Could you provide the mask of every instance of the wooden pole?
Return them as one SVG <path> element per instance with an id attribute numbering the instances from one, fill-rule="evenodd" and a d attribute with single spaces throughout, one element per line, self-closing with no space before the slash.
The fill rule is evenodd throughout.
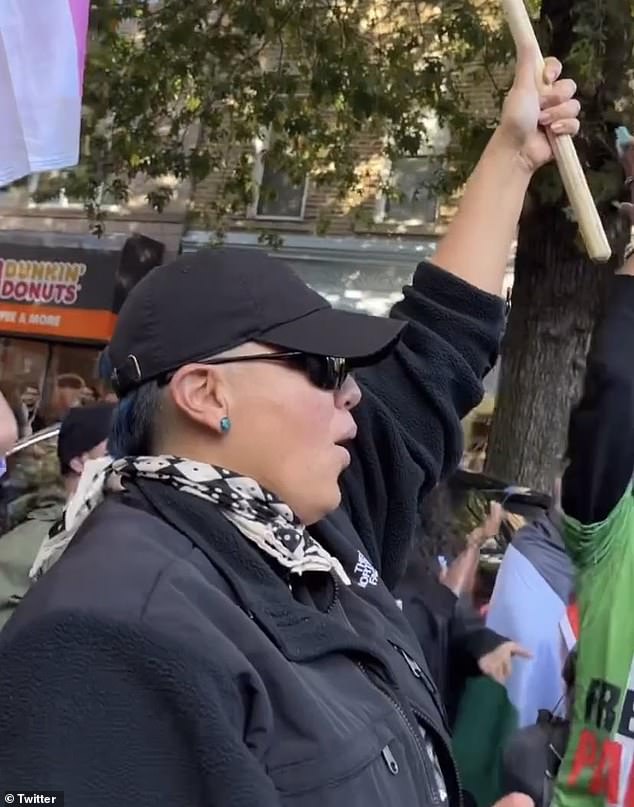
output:
<path id="1" fill-rule="evenodd" d="M 569 201 L 575 213 L 581 234 L 589 256 L 593 261 L 606 262 L 611 256 L 611 249 L 608 240 L 582 168 L 572 139 L 569 135 L 555 136 L 552 132 L 546 131 L 548 136 Z M 537 55 L 537 79 L 539 87 L 543 85 L 544 60 L 538 45 L 534 30 L 523 0 L 502 0 L 503 8 L 518 51 L 528 46 L 534 48 Z"/>

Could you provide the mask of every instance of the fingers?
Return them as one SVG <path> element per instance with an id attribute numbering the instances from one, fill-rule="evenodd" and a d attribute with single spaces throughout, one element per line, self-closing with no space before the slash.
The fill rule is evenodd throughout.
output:
<path id="1" fill-rule="evenodd" d="M 540 96 L 540 109 L 546 109 L 561 105 L 573 98 L 577 90 L 577 84 L 571 79 L 561 79 L 552 85 L 544 89 Z"/>
<path id="2" fill-rule="evenodd" d="M 489 514 L 487 516 L 481 526 L 472 531 L 467 538 L 467 544 L 470 546 L 480 548 L 491 538 L 495 538 L 499 532 L 502 519 L 504 512 L 502 506 L 497 502 L 491 502 Z"/>
<path id="3" fill-rule="evenodd" d="M 578 133 L 580 126 L 578 118 L 581 108 L 579 101 L 573 97 L 576 91 L 576 83 L 568 78 L 557 81 L 552 87 L 547 88 L 540 98 L 540 104 L 542 111 L 539 118 L 539 123 L 542 127 L 549 128 L 554 134 L 559 135 L 565 134 L 574 136 Z"/>
<path id="4" fill-rule="evenodd" d="M 532 659 L 533 655 L 531 652 L 520 645 L 516 643 L 512 643 L 510 648 L 512 656 L 515 656 L 527 659 Z"/>
<path id="5" fill-rule="evenodd" d="M 568 120 L 557 121 L 550 126 L 550 130 L 557 136 L 564 135 L 568 135 L 574 137 L 580 132 L 580 123 L 578 119 L 566 119 Z"/>
<path id="6" fill-rule="evenodd" d="M 540 115 L 539 120 L 539 124 L 544 127 L 550 127 L 555 134 L 576 134 L 579 128 L 578 116 L 581 108 L 579 103 L 576 99 L 572 99 L 554 107 L 543 111 Z"/>
<path id="7" fill-rule="evenodd" d="M 554 57 L 549 57 L 544 60 L 544 65 L 543 80 L 546 85 L 551 85 L 558 80 L 562 72 L 563 66 L 561 62 Z"/>
<path id="8" fill-rule="evenodd" d="M 528 90 L 533 90 L 536 83 L 540 83 L 537 68 L 540 58 L 538 47 L 536 43 L 530 43 L 520 47 L 517 51 L 516 58 L 516 66 L 514 84 L 518 87 L 522 87 Z M 550 85 L 557 81 L 563 69 L 560 61 L 553 57 L 549 57 L 544 60 L 544 69 L 541 78 L 544 84 Z"/>
<path id="9" fill-rule="evenodd" d="M 539 122 L 543 127 L 556 121 L 570 119 L 574 119 L 578 117 L 581 109 L 581 106 L 578 100 L 573 98 L 557 105 L 543 110 L 540 114 Z"/>
<path id="10" fill-rule="evenodd" d="M 493 537 L 497 535 L 499 532 L 504 512 L 501 504 L 494 500 L 490 505 L 490 512 L 486 522 L 485 528 L 489 536 Z"/>
<path id="11" fill-rule="evenodd" d="M 522 646 L 514 642 L 505 642 L 496 649 L 479 660 L 479 665 L 481 672 L 498 683 L 503 685 L 510 676 L 512 672 L 513 658 L 518 657 L 528 659 L 532 658 L 532 654 Z"/>

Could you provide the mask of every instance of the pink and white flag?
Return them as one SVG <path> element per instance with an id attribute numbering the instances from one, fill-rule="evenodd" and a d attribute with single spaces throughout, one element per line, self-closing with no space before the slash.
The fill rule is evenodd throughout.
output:
<path id="1" fill-rule="evenodd" d="M 76 165 L 79 158 L 79 149 L 82 89 L 88 24 L 89 0 L 0 0 L 0 187 L 29 174 L 49 170 L 58 170 Z"/>

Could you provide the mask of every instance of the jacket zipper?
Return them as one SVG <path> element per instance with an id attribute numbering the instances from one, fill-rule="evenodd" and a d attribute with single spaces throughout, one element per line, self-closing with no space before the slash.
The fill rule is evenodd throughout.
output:
<path id="1" fill-rule="evenodd" d="M 431 689 L 432 692 L 437 693 L 437 689 L 432 680 L 428 677 L 420 666 L 405 650 L 394 644 L 394 648 L 402 655 L 413 675 L 420 680 L 424 680 Z M 447 747 L 454 771 L 458 787 L 459 807 L 463 807 L 463 801 L 462 784 L 459 771 L 451 749 Z M 417 720 L 424 726 L 427 722 L 422 714 L 412 707 L 412 711 Z"/>
<path id="2" fill-rule="evenodd" d="M 362 662 L 356 662 L 357 666 L 372 685 L 388 699 L 400 717 L 414 741 L 423 769 L 432 780 L 429 784 L 432 798 L 436 803 L 440 803 L 440 798 L 434 798 L 436 790 L 434 771 L 428 771 L 431 764 L 427 752 L 422 743 L 421 731 L 413 727 L 405 711 L 397 699 L 383 689 L 375 682 Z M 436 693 L 436 688 L 415 660 L 410 658 L 406 652 L 396 645 L 391 645 L 402 655 L 413 675 L 420 679 L 424 679 L 429 687 Z M 460 775 L 451 749 L 446 745 L 447 752 L 453 768 L 456 782 L 458 786 L 458 807 L 464 807 L 464 803 Z M 325 613 L 330 613 L 338 602 L 339 590 L 339 583 L 335 575 L 331 573 L 334 584 L 334 594 L 333 599 Z M 412 712 L 421 726 L 426 726 L 429 721 L 420 713 L 412 707 Z M 391 772 L 395 773 L 384 753 L 386 749 L 383 749 L 382 755 Z M 389 754 L 394 759 L 388 747 Z"/>
<path id="3" fill-rule="evenodd" d="M 334 588 L 333 599 L 324 613 L 328 614 L 332 611 L 336 604 L 338 600 L 339 596 L 339 582 L 336 576 L 331 571 L 331 578 L 334 584 Z"/>
<path id="4" fill-rule="evenodd" d="M 384 760 L 389 770 L 392 775 L 397 775 L 399 771 L 399 767 L 397 762 L 388 744 L 383 749 L 381 753 Z"/>
<path id="5" fill-rule="evenodd" d="M 452 764 L 454 774 L 458 789 L 458 801 L 459 807 L 464 807 L 462 783 L 459 771 L 453 754 L 449 746 L 446 746 L 449 758 Z M 412 707 L 412 712 L 418 721 L 425 725 L 425 718 L 419 711 Z"/>
<path id="6" fill-rule="evenodd" d="M 431 760 L 429 760 L 427 752 L 422 742 L 421 731 L 416 729 L 412 724 L 404 709 L 397 699 L 376 683 L 362 662 L 356 662 L 359 668 L 374 687 L 388 699 L 406 727 L 412 739 L 417 750 L 422 767 L 429 779 L 429 789 L 431 798 L 434 804 L 440 804 L 441 802 L 437 794 L 437 790 L 434 773 L 430 771 Z"/>
<path id="7" fill-rule="evenodd" d="M 450 730 L 441 694 L 431 676 L 427 674 L 413 658 L 402 648 L 394 643 L 390 643 L 394 648 L 403 658 L 414 676 L 420 680 L 424 681 L 431 694 L 437 698 L 439 702 L 439 706 L 446 730 L 450 733 Z"/>

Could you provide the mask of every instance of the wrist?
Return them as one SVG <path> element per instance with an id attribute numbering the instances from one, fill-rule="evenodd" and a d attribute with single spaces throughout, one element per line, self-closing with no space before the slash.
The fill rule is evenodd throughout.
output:
<path id="1" fill-rule="evenodd" d="M 511 170 L 517 177 L 525 181 L 527 186 L 535 172 L 535 168 L 526 156 L 518 142 L 517 138 L 511 133 L 507 132 L 503 126 L 498 126 L 494 132 L 490 140 L 486 150 L 497 160 L 506 165 L 507 170 Z"/>

